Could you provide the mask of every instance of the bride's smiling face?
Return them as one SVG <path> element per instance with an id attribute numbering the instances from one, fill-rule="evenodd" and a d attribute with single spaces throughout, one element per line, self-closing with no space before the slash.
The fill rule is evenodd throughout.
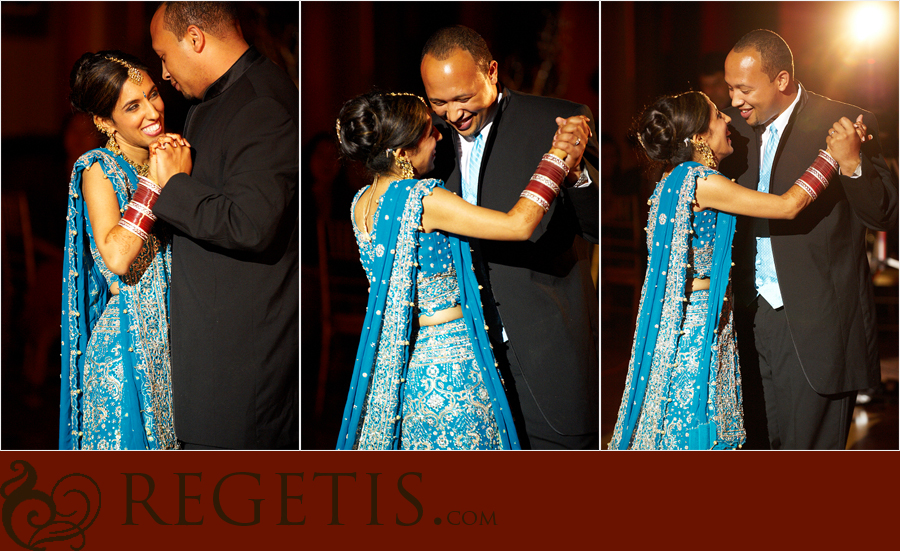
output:
<path id="1" fill-rule="evenodd" d="M 432 123 L 430 115 L 427 121 L 426 127 L 414 150 L 409 152 L 409 160 L 415 169 L 418 177 L 421 177 L 431 171 L 434 167 L 437 142 L 442 139 L 442 135 Z"/>
<path id="2" fill-rule="evenodd" d="M 165 107 L 156 85 L 145 71 L 141 71 L 143 78 L 141 85 L 135 84 L 129 80 L 125 80 L 110 119 L 103 119 L 103 123 L 117 132 L 117 140 L 136 147 L 146 149 L 164 133 L 164 111 Z"/>
<path id="3" fill-rule="evenodd" d="M 707 99 L 710 110 L 710 122 L 708 130 L 704 133 L 699 135 L 709 145 L 719 162 L 734 152 L 729 136 L 730 132 L 727 125 L 732 121 L 729 116 L 720 112 L 712 101 Z"/>

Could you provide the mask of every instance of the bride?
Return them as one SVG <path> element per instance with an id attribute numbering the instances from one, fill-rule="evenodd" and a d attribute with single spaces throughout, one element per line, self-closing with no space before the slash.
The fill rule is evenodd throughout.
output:
<path id="1" fill-rule="evenodd" d="M 439 180 L 421 178 L 433 168 L 436 143 L 443 137 L 433 126 L 430 111 L 423 98 L 410 94 L 370 93 L 346 102 L 336 123 L 341 156 L 362 162 L 373 177 L 373 183 L 358 192 L 351 206 L 351 216 L 363 266 L 370 284 L 369 302 L 337 445 L 337 449 L 520 449 L 500 373 L 489 343 L 469 246 L 462 235 L 495 240 L 527 240 L 556 196 L 569 168 L 564 151 L 555 149 L 545 156 L 516 204 L 507 214 L 475 206 L 445 189 Z M 583 117 L 580 123 L 562 127 L 559 132 L 568 132 L 579 126 L 585 136 L 589 131 Z"/>
<path id="2" fill-rule="evenodd" d="M 164 134 L 164 104 L 146 66 L 133 56 L 116 50 L 84 54 L 74 65 L 70 77 L 72 106 L 78 111 L 91 115 L 98 129 L 110 138 L 105 147 L 86 152 L 74 164 L 69 187 L 63 277 L 60 425 L 59 449 L 172 449 L 178 447 L 172 421 L 169 342 L 168 297 L 171 255 L 169 238 L 161 224 L 155 225 L 151 209 L 159 190 L 155 184 L 155 170 L 150 167 L 150 146 L 188 145 L 180 136 Z"/>

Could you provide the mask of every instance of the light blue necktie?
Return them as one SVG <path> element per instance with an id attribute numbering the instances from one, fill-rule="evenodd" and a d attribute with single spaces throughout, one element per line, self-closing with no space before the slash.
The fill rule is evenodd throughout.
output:
<path id="1" fill-rule="evenodd" d="M 462 193 L 463 199 L 473 205 L 477 205 L 478 191 L 478 184 L 486 134 L 479 133 L 474 142 L 468 158 L 465 176 L 462 180 Z M 503 341 L 507 342 L 508 338 L 502 323 L 499 312 L 495 307 L 488 306 L 484 308 L 485 318 L 488 324 L 496 325 L 501 328 Z M 487 285 L 488 280 L 486 266 L 477 253 L 474 259 L 474 265 L 479 282 Z"/>
<path id="2" fill-rule="evenodd" d="M 776 310 L 784 304 L 778 283 L 772 250 L 770 237 L 757 237 L 757 250 L 755 264 L 756 271 L 755 286 L 759 294 Z M 757 191 L 768 193 L 770 186 L 770 180 L 772 165 L 779 141 L 777 128 L 772 124 L 769 128 L 769 134 L 760 168 L 760 177 Z"/>
<path id="3" fill-rule="evenodd" d="M 466 176 L 463 180 L 462 185 L 463 199 L 476 206 L 478 194 L 478 181 L 481 165 L 481 161 L 484 148 L 485 135 L 479 133 L 474 142 L 468 158 L 468 165 L 465 172 Z"/>

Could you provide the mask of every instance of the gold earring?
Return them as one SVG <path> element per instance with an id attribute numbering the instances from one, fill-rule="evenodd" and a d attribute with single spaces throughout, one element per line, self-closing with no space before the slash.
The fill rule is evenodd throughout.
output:
<path id="1" fill-rule="evenodd" d="M 405 179 L 414 179 L 415 175 L 412 164 L 409 160 L 404 157 L 397 155 L 396 157 L 396 161 L 399 166 L 401 173 Z"/>
<path id="2" fill-rule="evenodd" d="M 108 140 L 105 146 L 105 148 L 111 151 L 115 155 L 124 157 L 116 141 L 115 136 L 116 131 L 105 127 L 101 127 L 99 124 L 98 127 L 102 132 L 108 136 Z"/>
<path id="3" fill-rule="evenodd" d="M 95 125 L 98 130 L 99 131 L 104 134 L 108 137 L 112 137 L 113 131 L 104 125 L 103 125 L 99 123 L 95 122 Z"/>
<path id="4" fill-rule="evenodd" d="M 694 144 L 699 153 L 705 158 L 704 164 L 709 167 L 715 169 L 717 168 L 717 159 L 708 144 L 703 141 L 702 137 L 698 137 L 696 142 Z"/>

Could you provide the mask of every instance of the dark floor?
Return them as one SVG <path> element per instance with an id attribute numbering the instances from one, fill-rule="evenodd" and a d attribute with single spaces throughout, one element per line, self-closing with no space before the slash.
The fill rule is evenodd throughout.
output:
<path id="1" fill-rule="evenodd" d="M 861 394 L 854 412 L 854 421 L 849 434 L 847 449 L 898 450 L 898 365 L 897 288 L 895 283 L 892 287 L 876 288 L 880 331 L 879 339 L 882 368 L 882 385 Z M 608 315 L 612 311 L 618 311 L 619 306 L 627 306 L 628 292 L 620 288 L 610 287 L 601 291 L 601 311 L 608 312 L 601 323 L 601 445 L 608 443 L 611 438 L 623 392 L 633 336 L 634 326 L 628 314 Z"/>

